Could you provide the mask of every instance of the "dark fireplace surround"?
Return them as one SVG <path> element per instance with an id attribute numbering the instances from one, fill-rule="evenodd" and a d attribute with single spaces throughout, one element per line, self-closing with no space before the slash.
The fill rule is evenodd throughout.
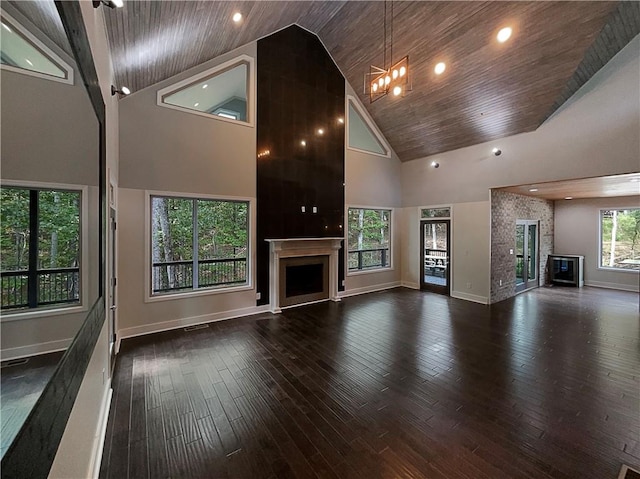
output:
<path id="1" fill-rule="evenodd" d="M 336 239 L 342 240 L 344 235 L 344 218 L 345 80 L 318 37 L 295 24 L 257 41 L 257 152 L 270 152 L 257 158 L 257 225 L 256 284 L 260 305 L 270 304 L 270 310 L 275 312 L 290 304 L 337 298 L 337 290 L 341 289 L 344 276 L 344 255 L 333 249 Z M 273 265 L 272 258 L 273 238 L 288 240 L 330 240 L 312 255 L 304 243 L 294 247 L 290 244 L 283 245 L 288 255 L 293 248 L 301 252 L 301 257 L 323 256 L 330 264 L 324 266 L 321 278 L 318 266 L 291 270 L 293 276 L 298 276 L 288 288 L 292 299 L 286 299 L 287 284 L 280 287 L 280 265 Z M 322 282 L 324 292 L 304 293 L 295 290 L 303 286 L 316 286 Z M 288 260 L 284 261 L 301 267 L 304 260 Z M 317 275 L 315 281 L 307 275 Z M 280 299 L 281 289 L 285 297 Z"/>

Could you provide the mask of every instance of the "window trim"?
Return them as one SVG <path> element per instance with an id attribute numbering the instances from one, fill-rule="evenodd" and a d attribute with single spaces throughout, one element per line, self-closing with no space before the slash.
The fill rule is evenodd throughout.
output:
<path id="1" fill-rule="evenodd" d="M 89 264 L 90 260 L 88 248 L 89 242 L 89 186 L 57 183 L 50 183 L 16 180 L 0 180 L 0 187 L 5 188 L 13 187 L 17 188 L 43 190 L 67 190 L 81 193 L 80 212 L 81 229 L 80 238 L 80 281 L 81 289 L 79 303 L 67 306 L 61 305 L 46 305 L 38 308 L 17 310 L 5 310 L 0 316 L 0 322 L 5 322 L 40 318 L 46 316 L 50 316 L 86 312 L 90 308 L 89 299 Z M 96 250 L 96 262 L 98 261 Z"/>
<path id="2" fill-rule="evenodd" d="M 246 54 L 242 54 L 227 61 L 196 74 L 176 83 L 170 85 L 157 91 L 156 99 L 158 106 L 204 117 L 210 119 L 221 121 L 252 128 L 255 126 L 255 76 L 254 59 Z M 211 113 L 199 111 L 163 102 L 164 97 L 181 90 L 208 77 L 214 77 L 218 74 L 223 73 L 242 63 L 247 64 L 247 120 L 245 121 L 232 119 L 219 116 Z"/>
<path id="3" fill-rule="evenodd" d="M 255 263 L 253 259 L 256 226 L 253 212 L 255 199 L 250 197 L 243 197 L 177 192 L 173 192 L 150 190 L 145 190 L 145 261 L 144 268 L 145 285 L 144 303 L 150 303 L 164 301 L 187 299 L 194 297 L 233 293 L 254 290 L 254 271 Z M 223 287 L 213 287 L 154 295 L 151 291 L 152 280 L 151 257 L 151 200 L 153 196 L 158 196 L 191 199 L 233 201 L 247 202 L 249 208 L 247 221 L 249 230 L 247 237 L 247 283 L 242 285 Z"/>
<path id="4" fill-rule="evenodd" d="M 395 228 L 394 224 L 396 208 L 392 207 L 369 206 L 349 204 L 345 206 L 346 229 L 344 241 L 345 246 L 344 251 L 344 260 L 345 276 L 347 277 L 386 272 L 395 270 L 394 257 L 394 246 L 393 235 Z M 389 211 L 390 215 L 389 220 L 389 253 L 388 257 L 389 261 L 389 266 L 370 268 L 359 270 L 350 270 L 348 266 L 349 244 L 348 246 L 349 228 L 349 209 L 382 210 Z"/>
<path id="5" fill-rule="evenodd" d="M 18 31 L 20 36 L 26 39 L 30 43 L 53 63 L 55 64 L 66 73 L 66 78 L 59 77 L 2 63 L 0 63 L 0 69 L 1 69 L 42 79 L 50 80 L 70 85 L 74 85 L 74 70 L 72 66 L 64 60 L 42 41 L 39 39 L 24 26 L 11 15 L 7 13 L 5 9 L 0 9 L 0 15 L 8 20 L 8 23 Z"/>
<path id="6" fill-rule="evenodd" d="M 604 211 L 621 210 L 640 210 L 640 207 L 636 206 L 631 206 L 627 207 L 621 206 L 616 207 L 602 208 L 598 208 L 598 231 L 597 246 L 598 256 L 596 269 L 600 271 L 617 272 L 629 273 L 636 274 L 640 274 L 640 265 L 634 269 L 629 269 L 606 266 L 602 266 L 602 243 L 603 245 L 602 236 L 602 215 Z"/>
<path id="7" fill-rule="evenodd" d="M 345 113 L 347 120 L 345 131 L 346 138 L 345 145 L 346 149 L 366 154 L 373 155 L 384 158 L 391 158 L 391 147 L 368 114 L 363 108 L 355 97 L 351 95 L 346 95 Z M 365 123 L 369 128 L 376 138 L 386 151 L 386 154 L 379 153 L 350 146 L 349 126 L 351 121 L 349 108 L 350 102 L 351 102 Z"/>

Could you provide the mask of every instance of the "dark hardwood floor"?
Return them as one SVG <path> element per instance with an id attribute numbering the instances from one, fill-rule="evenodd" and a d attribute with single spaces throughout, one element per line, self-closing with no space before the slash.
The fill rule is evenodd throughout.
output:
<path id="1" fill-rule="evenodd" d="M 175 330 L 123 341 L 114 378 L 114 391 L 100 473 L 100 478 L 284 478 L 409 477 L 442 478 L 616 478 L 623 462 L 637 469 L 640 465 L 640 375 L 638 294 L 585 287 L 581 289 L 552 287 L 534 290 L 490 307 L 405 288 L 348 298 L 339 303 L 323 303 L 291 309 L 275 316 L 267 314 L 209 324 L 209 328 L 192 331 Z"/>

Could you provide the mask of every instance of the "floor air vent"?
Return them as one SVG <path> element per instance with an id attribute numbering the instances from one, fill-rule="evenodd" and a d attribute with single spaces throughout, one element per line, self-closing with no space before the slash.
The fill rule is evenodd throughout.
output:
<path id="1" fill-rule="evenodd" d="M 4 368 L 21 365 L 25 364 L 30 360 L 27 358 L 21 358 L 23 359 L 9 360 L 2 363 L 0 367 Z"/>
<path id="2" fill-rule="evenodd" d="M 187 332 L 196 330 L 209 328 L 208 324 L 199 324 L 201 325 L 196 325 L 185 327 L 184 330 L 185 331 Z"/>
<path id="3" fill-rule="evenodd" d="M 634 469 L 633 469 L 626 465 L 623 465 L 618 476 L 618 479 L 640 479 L 640 472 Z"/>

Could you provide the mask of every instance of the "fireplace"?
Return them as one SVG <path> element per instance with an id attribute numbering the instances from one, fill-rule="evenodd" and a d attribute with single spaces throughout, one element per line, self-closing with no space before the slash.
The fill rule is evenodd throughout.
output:
<path id="1" fill-rule="evenodd" d="M 266 239 L 270 244 L 270 287 L 269 296 L 271 312 L 276 313 L 280 312 L 282 308 L 324 300 L 339 301 L 338 294 L 338 253 L 343 238 L 296 238 L 294 239 Z"/>

